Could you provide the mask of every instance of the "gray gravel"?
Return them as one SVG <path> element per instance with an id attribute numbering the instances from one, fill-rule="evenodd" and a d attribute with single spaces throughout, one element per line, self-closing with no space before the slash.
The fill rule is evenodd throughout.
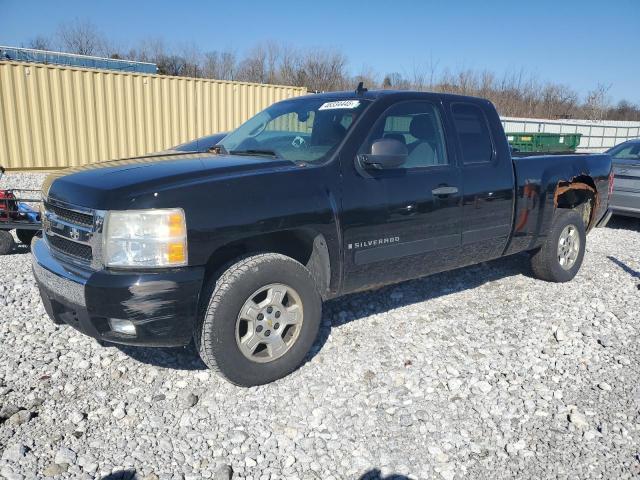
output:
<path id="1" fill-rule="evenodd" d="M 145 349 L 105 347 L 67 327 L 57 327 L 47 320 L 30 271 L 30 257 L 25 248 L 0 260 L 0 476 L 9 480 L 43 478 L 230 479 L 263 479 L 428 478 L 631 478 L 640 476 L 640 348 L 639 343 L 640 295 L 640 222 L 615 219 L 611 228 L 597 230 L 589 236 L 585 263 L 577 278 L 569 284 L 549 284 L 530 278 L 526 257 L 518 256 L 340 299 L 326 304 L 321 337 L 309 361 L 295 373 L 271 385 L 247 389 L 233 387 L 205 369 L 192 349 Z M 42 176 L 13 175 L 8 179 L 15 185 L 37 185 Z"/>

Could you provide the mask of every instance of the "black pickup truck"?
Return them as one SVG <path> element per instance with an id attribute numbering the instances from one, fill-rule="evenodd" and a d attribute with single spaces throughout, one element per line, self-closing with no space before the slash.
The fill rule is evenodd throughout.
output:
<path id="1" fill-rule="evenodd" d="M 272 105 L 223 138 L 210 152 L 174 152 L 90 165 L 51 175 L 44 183 L 43 237 L 32 242 L 33 267 L 46 310 L 55 323 L 65 323 L 101 341 L 148 346 L 179 346 L 194 341 L 203 361 L 233 383 L 248 386 L 266 383 L 287 375 L 301 364 L 318 334 L 323 300 L 522 252 L 530 252 L 534 276 L 557 283 L 573 279 L 582 263 L 587 231 L 607 221 L 612 165 L 608 155 L 577 155 L 512 158 L 496 109 L 488 100 L 445 94 L 357 90 L 353 92 L 318 94 L 291 99 Z"/>

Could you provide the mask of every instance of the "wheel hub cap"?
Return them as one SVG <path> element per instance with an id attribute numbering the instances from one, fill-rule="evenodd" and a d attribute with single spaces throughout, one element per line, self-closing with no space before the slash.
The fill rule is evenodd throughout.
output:
<path id="1" fill-rule="evenodd" d="M 245 357 L 252 361 L 260 363 L 267 363 L 283 356 L 296 342 L 304 319 L 302 302 L 296 290 L 286 284 L 270 284 L 259 289 L 246 300 L 239 313 L 236 324 L 236 339 L 238 347 Z"/>
<path id="2" fill-rule="evenodd" d="M 573 267 L 578 257 L 580 250 L 580 237 L 577 228 L 573 225 L 567 225 L 563 230 L 559 238 L 557 254 L 558 262 L 563 269 L 568 270 Z"/>

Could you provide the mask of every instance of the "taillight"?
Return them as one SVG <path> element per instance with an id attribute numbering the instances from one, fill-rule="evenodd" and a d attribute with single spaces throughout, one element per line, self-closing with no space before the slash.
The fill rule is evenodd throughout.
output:
<path id="1" fill-rule="evenodd" d="M 608 190 L 609 198 L 612 194 L 614 186 L 614 182 L 615 178 L 613 170 L 612 170 L 609 176 L 609 186 Z"/>

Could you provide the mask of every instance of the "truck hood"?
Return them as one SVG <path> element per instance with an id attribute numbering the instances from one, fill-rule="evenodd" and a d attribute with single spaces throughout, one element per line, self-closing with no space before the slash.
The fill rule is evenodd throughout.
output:
<path id="1" fill-rule="evenodd" d="M 43 197 L 90 208 L 106 209 L 113 203 L 111 199 L 117 198 L 121 204 L 124 197 L 134 201 L 137 195 L 145 194 L 152 190 L 159 191 L 192 181 L 205 181 L 209 179 L 220 179 L 242 175 L 260 174 L 276 169 L 294 167 L 293 163 L 285 160 L 256 156 L 222 155 L 203 153 L 162 152 L 158 154 L 113 161 L 102 162 L 63 170 L 50 175 L 46 178 L 42 188 Z"/>

